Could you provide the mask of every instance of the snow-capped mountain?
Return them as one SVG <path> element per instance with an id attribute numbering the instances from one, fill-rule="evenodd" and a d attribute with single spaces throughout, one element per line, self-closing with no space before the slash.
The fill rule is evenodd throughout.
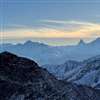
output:
<path id="1" fill-rule="evenodd" d="M 66 73 L 74 69 L 75 68 L 76 68 L 82 65 L 82 63 L 77 61 L 69 60 L 67 61 L 63 64 L 55 65 L 43 65 L 42 67 L 47 69 L 47 70 L 53 74 L 59 79 L 64 79 L 64 77 L 65 73 Z"/>
<path id="2" fill-rule="evenodd" d="M 97 57 L 93 57 L 84 61 L 83 60 L 83 64 L 82 67 L 80 67 L 76 69 L 74 69 L 70 72 L 65 74 L 65 76 L 64 76 L 67 81 L 73 82 L 78 84 L 82 84 L 94 87 L 96 87 L 100 88 L 100 56 L 95 56 Z"/>
<path id="3" fill-rule="evenodd" d="M 43 67 L 45 68 L 59 79 L 64 80 L 78 84 L 90 86 L 97 88 L 100 88 L 100 55 L 93 57 L 83 61 L 84 62 L 70 61 L 66 61 L 66 63 L 59 65 L 44 65 Z"/>
<path id="4" fill-rule="evenodd" d="M 85 43 L 83 40 L 79 40 L 81 41 L 76 45 L 68 46 L 49 46 L 45 44 L 36 42 L 28 41 L 23 44 L 19 43 L 20 44 L 1 44 L 0 47 L 0 52 L 4 51 L 8 51 L 19 55 L 33 59 L 39 63 L 40 65 L 51 64 L 61 64 L 68 60 L 74 60 L 81 61 L 88 58 L 93 56 L 98 55 L 100 54 L 100 38 L 97 38 L 97 39 L 89 43 Z"/>

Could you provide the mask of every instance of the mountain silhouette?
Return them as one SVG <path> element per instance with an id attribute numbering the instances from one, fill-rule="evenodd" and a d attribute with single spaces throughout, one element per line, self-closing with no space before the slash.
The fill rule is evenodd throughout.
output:
<path id="1" fill-rule="evenodd" d="M 2 52 L 4 53 L 0 53 L 0 100 L 73 100 L 71 99 L 78 100 L 99 100 L 100 98 L 100 91 L 92 88 L 90 87 L 82 86 L 74 85 L 76 84 L 67 83 L 63 81 L 58 80 L 51 74 L 45 69 L 39 67 L 39 65 L 35 62 L 26 58 L 17 56 L 17 55 L 7 52 Z"/>

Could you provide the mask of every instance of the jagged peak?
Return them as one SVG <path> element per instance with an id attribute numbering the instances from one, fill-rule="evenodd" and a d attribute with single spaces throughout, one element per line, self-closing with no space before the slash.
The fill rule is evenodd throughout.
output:
<path id="1" fill-rule="evenodd" d="M 78 44 L 79 45 L 85 45 L 84 39 L 83 41 L 81 38 Z"/>
<path id="2" fill-rule="evenodd" d="M 45 44 L 40 42 L 34 42 L 30 40 L 27 41 L 23 44 L 26 45 L 30 45 L 43 46 L 49 46 Z"/>

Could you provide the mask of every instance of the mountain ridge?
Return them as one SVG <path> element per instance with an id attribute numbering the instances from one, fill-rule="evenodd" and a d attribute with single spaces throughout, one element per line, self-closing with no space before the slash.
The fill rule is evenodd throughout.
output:
<path id="1" fill-rule="evenodd" d="M 40 68 L 38 64 L 33 61 L 26 58 L 21 57 L 11 53 L 7 52 L 2 52 L 4 53 L 0 53 L 0 90 L 0 100 L 37 100 L 70 100 L 74 99 L 81 100 L 99 100 L 100 96 L 100 91 L 92 88 L 91 87 L 81 86 L 82 85 L 78 86 L 74 84 L 68 83 L 67 83 L 64 81 L 57 80 L 55 77 L 46 70 L 42 68 Z M 5 60 L 8 59 L 10 60 Z"/>
<path id="2" fill-rule="evenodd" d="M 57 46 L 53 46 L 40 42 L 33 42 L 32 40 L 28 40 L 23 43 L 19 43 L 22 44 L 38 44 L 45 45 L 53 47 L 60 47 L 63 46 L 61 47 L 70 46 L 76 46 L 74 45 L 67 45 L 61 46 L 63 45 Z M 78 43 L 75 45 L 78 45 L 82 43 L 83 44 L 92 44 L 90 43 L 100 42 L 100 37 L 99 37 L 95 39 L 90 42 L 88 42 L 88 43 L 83 40 L 85 39 L 80 39 Z M 13 44 L 11 43 L 1 43 L 0 45 L 6 44 L 11 45 Z M 18 43 L 14 44 L 12 45 L 15 45 L 20 44 Z"/>
<path id="3" fill-rule="evenodd" d="M 0 47 L 0 52 L 7 51 L 14 53 L 18 55 L 20 55 L 28 58 L 33 59 L 36 61 L 41 65 L 50 64 L 55 64 L 53 63 L 58 64 L 58 63 L 61 64 L 63 63 L 67 60 L 74 60 L 81 61 L 96 55 L 99 55 L 100 53 L 100 38 L 97 38 L 97 39 L 89 43 L 85 43 L 81 42 L 83 44 L 79 45 L 79 44 L 71 46 L 53 46 L 45 45 L 44 43 L 40 43 L 36 42 L 28 41 L 23 44 L 17 44 L 11 45 L 13 44 L 2 44 Z M 59 59 L 59 63 L 58 61 Z"/>

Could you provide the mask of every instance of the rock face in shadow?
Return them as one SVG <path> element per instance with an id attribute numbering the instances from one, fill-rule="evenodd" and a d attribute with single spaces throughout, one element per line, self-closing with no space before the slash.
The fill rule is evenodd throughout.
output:
<path id="1" fill-rule="evenodd" d="M 98 90 L 93 89 L 89 87 L 83 86 L 78 86 L 74 84 L 64 82 L 64 81 L 57 80 L 56 78 L 45 69 L 39 67 L 37 63 L 33 61 L 26 58 L 20 57 L 17 56 L 8 52 L 2 52 L 4 53 L 0 53 L 0 100 L 99 100 L 100 98 L 100 91 Z"/>

